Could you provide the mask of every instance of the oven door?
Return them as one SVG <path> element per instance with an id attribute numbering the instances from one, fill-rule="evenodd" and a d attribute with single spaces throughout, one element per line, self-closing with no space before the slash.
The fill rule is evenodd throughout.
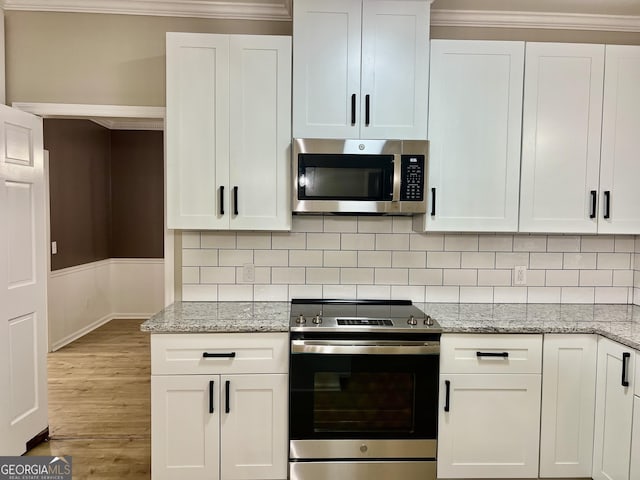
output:
<path id="1" fill-rule="evenodd" d="M 439 359 L 439 342 L 376 342 L 348 340 L 344 342 L 303 340 L 293 340 L 290 367 L 290 454 L 292 459 L 313 458 L 435 458 L 436 445 Z"/>

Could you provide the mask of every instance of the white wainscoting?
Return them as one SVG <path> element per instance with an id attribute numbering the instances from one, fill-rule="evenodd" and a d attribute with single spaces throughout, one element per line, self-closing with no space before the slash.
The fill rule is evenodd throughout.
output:
<path id="1" fill-rule="evenodd" d="M 163 308 L 164 300 L 164 259 L 107 259 L 96 262 L 55 271 L 50 273 L 48 285 L 49 351 L 55 351 L 107 322 L 115 318 L 147 318 Z"/>

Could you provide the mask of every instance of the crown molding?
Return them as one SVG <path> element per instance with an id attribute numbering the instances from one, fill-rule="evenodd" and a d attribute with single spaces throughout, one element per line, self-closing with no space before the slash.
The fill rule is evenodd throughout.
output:
<path id="1" fill-rule="evenodd" d="M 442 10 L 434 9 L 431 13 L 431 26 L 465 27 L 504 28 L 560 29 L 567 30 L 588 30 L 630 32 L 640 32 L 640 16 L 604 15 L 568 13 L 501 11 L 459 10 Z"/>
<path id="2" fill-rule="evenodd" d="M 133 120 L 104 118 L 88 117 L 88 119 L 101 126 L 110 130 L 145 130 L 164 131 L 164 123 L 162 120 L 148 119 Z"/>
<path id="3" fill-rule="evenodd" d="M 261 2 L 244 0 L 232 1 L 204 0 L 70 0 L 4 0 L 4 10 L 11 10 L 90 13 L 142 15 L 209 18 L 260 20 L 269 20 L 290 21 L 292 17 L 292 0 L 266 0 Z"/>

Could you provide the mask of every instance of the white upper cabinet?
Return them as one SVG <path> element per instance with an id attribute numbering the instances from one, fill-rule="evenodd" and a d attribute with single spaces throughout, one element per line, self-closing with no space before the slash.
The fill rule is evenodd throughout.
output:
<path id="1" fill-rule="evenodd" d="M 295 0 L 293 18 L 294 51 L 293 56 L 293 136 L 297 138 L 369 138 L 426 139 L 427 124 L 428 77 L 429 63 L 429 2 L 424 0 Z"/>
<path id="2" fill-rule="evenodd" d="M 280 36 L 223 35 L 181 33 L 167 33 L 167 228 L 186 229 L 222 229 L 289 230 L 291 225 L 289 182 L 291 86 L 291 38 Z"/>
<path id="3" fill-rule="evenodd" d="M 433 231 L 518 231 L 518 210 L 523 77 L 524 71 L 524 42 L 445 40 L 431 40 L 431 57 L 429 101 L 429 128 L 430 154 L 427 192 L 430 196 L 430 210 L 426 217 L 426 230 Z"/>
<path id="4" fill-rule="evenodd" d="M 599 174 L 605 45 L 537 43 L 527 43 L 526 49 L 524 93 L 520 212 L 520 232 L 535 232 L 595 233 L 597 229 L 597 205 Z"/>
<path id="5" fill-rule="evenodd" d="M 640 146 L 640 46 L 620 46 L 606 45 L 606 55 L 602 133 L 602 150 L 601 154 L 598 231 L 602 233 L 640 233 L 640 189 L 637 184 L 640 177 L 640 163 L 638 156 Z"/>

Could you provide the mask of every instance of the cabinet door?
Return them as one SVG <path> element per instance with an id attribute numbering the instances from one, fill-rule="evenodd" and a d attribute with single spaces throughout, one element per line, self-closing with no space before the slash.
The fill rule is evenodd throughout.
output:
<path id="1" fill-rule="evenodd" d="M 174 480 L 178 478 L 188 480 L 219 480 L 219 424 L 220 416 L 219 387 L 220 377 L 204 375 L 170 376 L 153 375 L 151 379 L 152 459 L 152 479 L 157 480 Z"/>
<path id="2" fill-rule="evenodd" d="M 600 177 L 600 213 L 598 221 L 598 231 L 605 233 L 624 233 L 635 234 L 640 233 L 640 190 L 637 183 L 640 178 L 640 163 L 637 158 L 640 147 L 640 94 L 640 46 L 620 46 L 606 45 L 606 54 L 602 134 L 602 147 Z"/>
<path id="3" fill-rule="evenodd" d="M 598 352 L 596 405 L 592 476 L 594 480 L 629 480 L 630 453 L 633 400 L 633 373 L 634 351 L 628 348 L 604 338 L 600 338 L 598 342 Z M 629 386 L 622 385 L 625 378 L 629 381 Z"/>
<path id="4" fill-rule="evenodd" d="M 597 197 L 600 151 L 604 57 L 604 45 L 536 43 L 526 43 L 524 95 L 520 211 L 520 232 L 533 232 L 595 233 L 597 229 L 597 207 L 593 206 Z"/>
<path id="5" fill-rule="evenodd" d="M 427 124 L 430 6 L 428 1 L 364 0 L 362 19 L 362 61 L 360 119 L 360 137 L 371 139 L 427 139 Z"/>
<path id="6" fill-rule="evenodd" d="M 221 477 L 226 480 L 254 479 L 269 480 L 287 479 L 288 449 L 288 411 L 287 406 L 288 378 L 287 374 L 271 374 L 269 375 L 238 375 L 222 376 L 221 388 L 224 393 L 225 399 L 221 421 Z"/>
<path id="7" fill-rule="evenodd" d="M 435 214 L 426 217 L 426 230 L 433 231 L 518 231 L 518 202 L 520 182 L 520 159 L 524 42 L 432 40 L 429 103 L 429 131 L 430 149 L 428 190 L 435 205 Z"/>
<path id="8" fill-rule="evenodd" d="M 293 37 L 295 42 L 293 54 L 293 137 L 298 138 L 358 138 L 361 118 L 358 118 L 360 99 L 361 30 L 362 0 L 296 0 L 293 12 Z"/>
<path id="9" fill-rule="evenodd" d="M 540 403 L 540 375 L 528 375 L 455 374 L 441 375 L 440 388 L 440 404 L 438 446 L 438 478 L 538 478 L 538 468 Z M 449 411 L 445 413 L 447 391 L 449 391 Z M 448 390 L 445 381 L 450 381 Z"/>
<path id="10" fill-rule="evenodd" d="M 231 36 L 230 43 L 230 190 L 232 196 L 230 210 L 230 225 L 231 229 L 286 230 L 291 229 L 291 214 L 289 180 L 291 128 L 291 38 L 280 36 Z"/>
<path id="11" fill-rule="evenodd" d="M 167 224 L 170 229 L 228 228 L 229 216 L 222 213 L 228 213 L 229 147 L 229 37 L 225 35 L 210 35 L 179 33 L 167 33 L 166 115 L 167 173 Z"/>
<path id="12" fill-rule="evenodd" d="M 629 479 L 634 480 L 640 478 L 640 396 L 634 396 L 633 419 L 631 453 L 631 462 L 629 474 Z"/>
<path id="13" fill-rule="evenodd" d="M 590 477 L 592 468 L 592 459 L 595 401 L 597 349 L 597 335 L 545 335 L 543 359 L 540 458 L 540 477 L 562 478 Z"/>

